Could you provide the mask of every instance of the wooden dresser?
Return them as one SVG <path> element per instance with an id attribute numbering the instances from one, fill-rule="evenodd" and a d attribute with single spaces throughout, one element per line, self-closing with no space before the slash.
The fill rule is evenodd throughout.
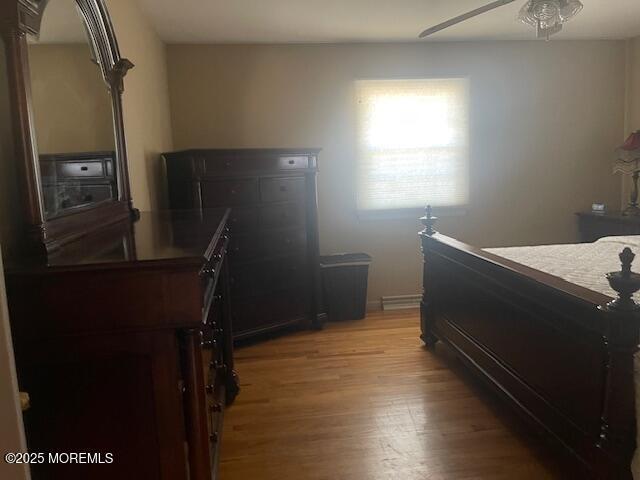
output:
<path id="1" fill-rule="evenodd" d="M 7 289 L 20 389 L 30 394 L 31 408 L 24 414 L 29 452 L 85 452 L 112 456 L 112 463 L 87 465 L 46 463 L 32 465 L 33 479 L 81 479 L 210 480 L 216 477 L 222 420 L 225 406 L 232 402 L 239 388 L 233 368 L 232 336 L 229 312 L 227 252 L 230 239 L 227 227 L 229 209 L 209 210 L 204 216 L 198 211 L 142 213 L 137 221 L 116 223 L 50 255 L 46 263 L 36 259 L 15 260 L 7 269 Z"/>
<path id="2" fill-rule="evenodd" d="M 205 217 L 207 209 L 228 205 L 233 208 L 229 221 L 233 235 L 230 251 L 230 284 L 232 299 L 232 321 L 235 339 L 241 339 L 290 326 L 320 327 L 324 320 L 318 309 L 319 299 L 319 259 L 316 184 L 318 149 L 211 149 L 207 150 L 190 150 L 164 154 L 168 179 L 170 207 L 174 209 L 196 208 L 203 210 Z"/>
<path id="3" fill-rule="evenodd" d="M 598 239 L 606 236 L 627 235 L 640 235 L 640 217 L 632 216 L 623 216 L 620 212 L 610 213 L 605 213 L 581 212 L 576 214 L 578 219 L 578 223 L 580 238 L 581 242 L 592 242 Z"/>

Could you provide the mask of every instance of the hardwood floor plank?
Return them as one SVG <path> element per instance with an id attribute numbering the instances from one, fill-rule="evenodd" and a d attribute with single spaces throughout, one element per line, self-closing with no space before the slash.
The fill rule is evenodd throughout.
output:
<path id="1" fill-rule="evenodd" d="M 221 475 L 222 480 L 274 479 L 317 480 L 508 479 L 529 480 L 567 478 L 557 461 L 537 440 L 524 433 L 511 414 L 480 388 L 446 351 L 430 352 L 424 349 L 419 339 L 419 320 L 416 311 L 371 314 L 364 320 L 334 324 L 319 332 L 301 332 L 236 349 L 236 366 L 241 379 L 241 393 L 226 414 L 222 444 Z"/>

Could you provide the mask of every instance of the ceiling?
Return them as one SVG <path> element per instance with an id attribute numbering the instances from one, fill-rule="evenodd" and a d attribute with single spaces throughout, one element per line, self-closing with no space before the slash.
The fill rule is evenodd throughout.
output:
<path id="1" fill-rule="evenodd" d="M 138 0 L 151 19 L 161 37 L 168 43 L 319 43 L 416 41 L 418 33 L 423 29 L 486 4 L 491 0 L 216 0 Z M 585 6 L 582 12 L 565 27 L 554 39 L 618 39 L 640 35 L 640 0 L 582 0 Z M 425 41 L 460 40 L 531 39 L 535 37 L 533 29 L 516 21 L 517 13 L 526 0 L 517 0 L 512 4 L 504 6 L 436 34 Z"/>

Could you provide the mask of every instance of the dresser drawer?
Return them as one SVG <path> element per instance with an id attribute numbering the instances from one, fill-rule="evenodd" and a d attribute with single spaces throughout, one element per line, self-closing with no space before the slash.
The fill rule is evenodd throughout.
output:
<path id="1" fill-rule="evenodd" d="M 305 224 L 305 205 L 301 202 L 296 203 L 280 204 L 272 204 L 259 207 L 239 207 L 233 208 L 230 216 L 229 223 L 234 233 L 244 233 L 259 230 L 265 230 L 294 227 L 299 228 L 304 228 Z"/>
<path id="2" fill-rule="evenodd" d="M 311 310 L 311 302 L 308 290 L 301 288 L 294 288 L 251 299 L 235 307 L 232 322 L 235 336 L 243 336 L 246 332 L 257 331 L 278 325 L 283 326 L 309 315 Z"/>
<path id="3" fill-rule="evenodd" d="M 68 178 L 105 177 L 106 173 L 103 162 L 100 160 L 96 161 L 68 162 L 61 162 L 56 165 L 56 170 L 59 177 Z"/>
<path id="4" fill-rule="evenodd" d="M 244 265 L 235 265 L 230 276 L 230 286 L 232 295 L 236 298 L 245 298 L 293 288 L 307 286 L 309 279 L 309 269 L 305 257 L 296 256 L 285 258 L 265 261 Z"/>
<path id="5" fill-rule="evenodd" d="M 252 260 L 258 257 L 262 254 L 262 240 L 253 235 L 234 235 L 231 244 L 229 253 L 231 262 L 234 263 L 245 261 Z"/>
<path id="6" fill-rule="evenodd" d="M 303 227 L 305 222 L 305 208 L 304 204 L 300 202 L 281 205 L 270 205 L 260 208 L 259 219 L 259 224 L 261 229 L 281 228 L 290 227 Z"/>
<path id="7" fill-rule="evenodd" d="M 291 156 L 283 156 L 278 158 L 278 167 L 285 170 L 292 169 L 303 169 L 309 167 L 309 157 L 305 156 L 297 156 L 293 155 Z"/>
<path id="8" fill-rule="evenodd" d="M 113 189 L 110 184 L 98 185 L 92 185 L 78 184 L 74 185 L 61 183 L 56 185 L 47 185 L 43 186 L 43 192 L 46 211 L 50 213 L 59 212 L 77 207 L 109 200 L 114 198 Z"/>
<path id="9" fill-rule="evenodd" d="M 256 229 L 258 225 L 258 210 L 255 208 L 240 207 L 232 209 L 229 220 L 229 224 L 234 233 L 238 233 L 247 232 Z"/>
<path id="10" fill-rule="evenodd" d="M 300 200 L 304 198 L 305 190 L 305 181 L 304 177 L 283 177 L 279 178 L 260 178 L 260 199 L 264 202 L 272 202 L 296 200 Z"/>
<path id="11" fill-rule="evenodd" d="M 283 230 L 281 231 L 275 231 L 264 234 L 262 243 L 263 247 L 263 254 L 267 256 L 290 253 L 297 253 L 305 250 L 306 246 L 307 235 L 305 230 Z"/>
<path id="12" fill-rule="evenodd" d="M 231 243 L 230 254 L 231 261 L 234 265 L 242 262 L 254 260 L 258 258 L 269 257 L 276 255 L 284 255 L 297 254 L 305 251 L 307 243 L 307 234 L 305 230 L 299 229 L 288 229 L 286 230 L 276 230 L 262 233 L 258 236 L 254 234 L 250 235 L 234 235 Z"/>
<path id="13" fill-rule="evenodd" d="M 215 175 L 253 172 L 258 171 L 265 166 L 263 159 L 255 157 L 249 157 L 236 153 L 229 153 L 227 154 L 221 154 L 213 156 L 209 154 L 205 154 L 202 158 L 205 175 L 210 176 Z"/>
<path id="14" fill-rule="evenodd" d="M 305 155 L 284 155 L 280 156 L 269 154 L 262 155 L 251 152 L 205 152 L 199 157 L 203 163 L 203 168 L 205 176 L 212 176 L 230 174 L 239 174 L 263 172 L 269 172 L 275 170 L 292 170 L 309 168 L 309 157 Z"/>
<path id="15" fill-rule="evenodd" d="M 258 201 L 258 184 L 256 179 L 236 179 L 238 180 L 214 181 L 203 182 L 201 186 L 203 207 L 206 208 L 229 205 L 244 205 L 254 203 Z"/>

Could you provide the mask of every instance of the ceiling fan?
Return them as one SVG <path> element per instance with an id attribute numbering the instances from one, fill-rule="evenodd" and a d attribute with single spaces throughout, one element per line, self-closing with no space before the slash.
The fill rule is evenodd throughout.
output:
<path id="1" fill-rule="evenodd" d="M 544 38 L 548 40 L 550 36 L 562 30 L 563 24 L 570 20 L 582 10 L 583 4 L 578 0 L 528 0 L 519 12 L 518 19 L 524 23 L 532 26 L 536 28 L 537 38 Z M 447 21 L 427 29 L 420 33 L 419 38 L 423 38 L 476 16 L 500 7 L 514 2 L 516 0 L 497 0 L 479 8 L 453 18 Z"/>

